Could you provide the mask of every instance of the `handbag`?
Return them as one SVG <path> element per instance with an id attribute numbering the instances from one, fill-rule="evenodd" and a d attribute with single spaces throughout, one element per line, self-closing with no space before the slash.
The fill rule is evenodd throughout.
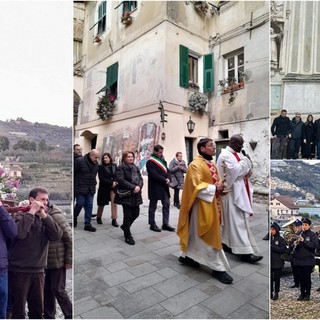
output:
<path id="1" fill-rule="evenodd" d="M 129 196 L 131 194 L 131 190 L 121 190 L 117 189 L 116 192 L 119 198 L 123 198 Z"/>
<path id="2" fill-rule="evenodd" d="M 171 177 L 171 180 L 169 184 L 169 187 L 174 188 L 178 186 L 178 182 L 175 176 L 173 174 Z"/>

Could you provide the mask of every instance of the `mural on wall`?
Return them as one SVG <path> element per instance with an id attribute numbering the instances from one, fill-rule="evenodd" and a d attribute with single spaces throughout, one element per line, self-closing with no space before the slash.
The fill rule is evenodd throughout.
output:
<path id="1" fill-rule="evenodd" d="M 129 151 L 134 151 L 135 155 L 135 164 L 140 168 L 142 175 L 146 175 L 146 162 L 151 155 L 153 150 L 154 145 L 158 143 L 160 129 L 155 123 L 149 122 L 137 127 L 133 129 L 129 127 L 122 129 L 121 132 L 115 132 L 114 136 L 109 135 L 104 138 L 102 152 L 108 152 L 113 156 L 114 162 L 118 165 L 121 163 L 122 153 L 124 150 Z"/>

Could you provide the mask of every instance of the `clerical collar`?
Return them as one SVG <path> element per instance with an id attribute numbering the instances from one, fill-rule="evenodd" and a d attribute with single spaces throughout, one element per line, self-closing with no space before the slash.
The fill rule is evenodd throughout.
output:
<path id="1" fill-rule="evenodd" d="M 227 146 L 226 149 L 232 153 L 238 153 L 236 151 L 229 146 Z"/>
<path id="2" fill-rule="evenodd" d="M 209 161 L 213 160 L 213 157 L 210 155 L 205 154 L 201 152 L 199 154 L 205 159 Z"/>

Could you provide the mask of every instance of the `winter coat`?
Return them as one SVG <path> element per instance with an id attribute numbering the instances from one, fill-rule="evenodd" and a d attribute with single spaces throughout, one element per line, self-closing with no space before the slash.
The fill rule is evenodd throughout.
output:
<path id="1" fill-rule="evenodd" d="M 294 253 L 294 265 L 303 266 L 314 266 L 315 264 L 315 251 L 318 247 L 319 245 L 319 241 L 317 235 L 309 229 L 309 230 L 304 231 L 301 233 L 301 237 L 303 237 L 305 241 L 300 241 L 296 247 Z M 290 243 L 290 248 L 292 249 L 294 245 L 293 243 L 294 242 Z"/>
<path id="2" fill-rule="evenodd" d="M 166 179 L 170 179 L 170 174 L 167 168 L 167 164 L 165 160 L 161 159 L 154 155 L 148 159 L 146 165 L 148 176 L 148 196 L 149 200 L 159 200 L 163 199 L 163 194 L 166 193 L 168 194 L 168 197 L 170 197 L 169 188 L 168 184 L 166 183 Z M 162 163 L 163 167 L 159 166 L 157 163 L 152 160 L 152 157 Z"/>
<path id="3" fill-rule="evenodd" d="M 116 182 L 116 171 L 117 167 L 115 163 L 114 163 L 107 165 L 101 164 L 99 167 L 98 173 L 99 181 L 99 186 L 97 196 L 97 205 L 99 206 L 103 206 L 108 205 L 111 200 L 110 195 L 110 193 L 112 189 L 112 185 L 115 180 Z"/>
<path id="4" fill-rule="evenodd" d="M 136 207 L 143 203 L 142 199 L 141 190 L 143 186 L 143 179 L 140 172 L 139 167 L 133 164 L 132 165 L 122 164 L 117 167 L 116 174 L 116 178 L 118 182 L 114 202 L 118 204 L 125 205 L 132 207 Z M 132 191 L 128 195 L 124 197 L 120 197 L 117 191 L 121 192 Z M 136 172 L 138 180 L 135 184 L 133 181 L 133 174 L 134 170 Z M 140 186 L 140 191 L 137 193 L 132 193 L 136 186 Z"/>
<path id="5" fill-rule="evenodd" d="M 94 195 L 95 193 L 95 188 L 97 183 L 96 179 L 97 171 L 98 173 L 99 164 L 94 162 L 90 159 L 89 153 L 84 156 L 77 158 L 74 162 L 74 192 L 75 196 L 80 195 L 85 196 L 89 194 Z"/>
<path id="6" fill-rule="evenodd" d="M 315 141 L 314 140 L 315 132 L 315 128 L 313 122 L 307 122 L 303 124 L 302 133 L 302 138 L 307 140 L 305 141 L 308 143 Z"/>
<path id="7" fill-rule="evenodd" d="M 11 242 L 17 235 L 17 226 L 15 222 L 11 216 L 5 209 L 3 206 L 0 206 L 0 275 L 1 275 L 7 272 L 8 266 L 8 249 L 9 242 Z"/>
<path id="8" fill-rule="evenodd" d="M 184 160 L 179 161 L 175 158 L 170 162 L 169 166 L 169 170 L 171 174 L 175 177 L 178 183 L 178 184 L 175 188 L 183 189 L 184 181 L 184 174 L 186 173 L 187 169 L 187 168 L 186 164 Z"/>
<path id="9" fill-rule="evenodd" d="M 60 240 L 53 242 L 49 242 L 48 258 L 47 265 L 47 269 L 59 269 L 63 267 L 67 264 L 72 265 L 72 255 L 73 257 L 72 250 L 72 230 L 66 218 L 59 208 L 53 205 L 49 208 L 48 213 L 53 219 L 61 229 L 63 234 Z"/>
<path id="10" fill-rule="evenodd" d="M 315 138 L 319 143 L 320 141 L 320 118 L 318 119 L 314 122 Z"/>
<path id="11" fill-rule="evenodd" d="M 278 232 L 273 236 L 271 238 L 271 268 L 274 269 L 279 268 L 283 268 L 284 264 L 284 260 L 281 259 L 281 254 L 285 253 L 287 250 L 286 243 L 283 237 L 280 236 L 279 232 Z"/>
<path id="12" fill-rule="evenodd" d="M 304 124 L 303 123 L 301 120 L 297 122 L 295 118 L 294 117 L 290 124 L 290 127 L 291 139 L 301 139 L 302 137 L 302 128 Z"/>
<path id="13" fill-rule="evenodd" d="M 290 119 L 287 117 L 285 117 L 279 116 L 275 118 L 271 127 L 271 132 L 273 136 L 277 136 L 278 138 L 283 137 L 287 137 L 288 135 L 289 130 L 290 126 Z"/>
<path id="14" fill-rule="evenodd" d="M 58 241 L 62 236 L 62 230 L 48 213 L 45 219 L 42 219 L 38 216 L 30 213 L 18 212 L 13 216 L 18 228 L 18 233 L 16 238 L 11 243 L 9 251 L 9 271 L 14 272 L 35 273 L 39 273 L 43 272 L 47 265 L 48 249 L 49 241 Z"/>

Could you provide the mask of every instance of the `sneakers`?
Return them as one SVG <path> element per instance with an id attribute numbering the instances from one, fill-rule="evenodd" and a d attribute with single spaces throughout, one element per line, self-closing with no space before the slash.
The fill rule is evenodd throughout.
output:
<path id="1" fill-rule="evenodd" d="M 200 264 L 194 260 L 186 256 L 187 257 L 182 257 L 181 255 L 178 259 L 179 262 L 185 265 L 195 268 L 199 268 L 200 266 Z"/>
<path id="2" fill-rule="evenodd" d="M 171 231 L 171 232 L 175 231 L 175 228 L 172 227 L 168 224 L 164 225 L 162 225 L 162 230 Z"/>
<path id="3" fill-rule="evenodd" d="M 116 219 L 112 219 L 112 226 L 116 227 L 120 227 L 119 226 Z"/>
<path id="4" fill-rule="evenodd" d="M 150 230 L 157 232 L 161 232 L 161 230 L 156 224 L 152 224 L 151 226 L 150 224 Z"/>
<path id="5" fill-rule="evenodd" d="M 221 282 L 225 284 L 231 284 L 233 280 L 233 278 L 224 271 L 219 271 L 213 270 L 212 272 L 212 276 Z"/>
<path id="6" fill-rule="evenodd" d="M 96 231 L 96 227 L 95 229 L 92 225 L 85 225 L 84 230 L 86 231 L 95 232 Z"/>

